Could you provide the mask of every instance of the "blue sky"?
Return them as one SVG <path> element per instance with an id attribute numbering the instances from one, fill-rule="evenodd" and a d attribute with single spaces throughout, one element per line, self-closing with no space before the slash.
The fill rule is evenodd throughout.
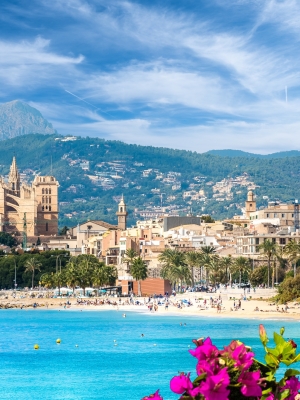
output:
<path id="1" fill-rule="evenodd" d="M 261 153 L 300 148 L 300 0 L 146 0 L 134 1 L 112 0 L 32 0 L 28 2 L 13 0 L 2 0 L 0 7 L 0 103 L 18 99 L 23 100 L 39 109 L 61 134 L 85 135 L 140 144 L 201 151 L 231 148 Z"/>

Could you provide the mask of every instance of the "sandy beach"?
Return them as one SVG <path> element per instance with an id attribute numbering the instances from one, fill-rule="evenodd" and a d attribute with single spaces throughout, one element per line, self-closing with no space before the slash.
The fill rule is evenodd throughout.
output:
<path id="1" fill-rule="evenodd" d="M 10 291 L 0 293 L 0 313 L 2 309 L 21 309 L 25 310 L 30 309 L 41 310 L 54 309 L 61 310 L 104 311 L 111 310 L 125 313 L 131 311 L 150 313 L 160 315 L 173 315 L 226 318 L 271 319 L 287 319 L 300 320 L 300 303 L 292 302 L 286 305 L 278 305 L 266 299 L 245 299 L 241 294 L 238 298 L 229 300 L 217 293 L 212 294 L 194 293 L 186 293 L 169 297 L 167 309 L 164 299 L 151 299 L 149 303 L 149 297 L 134 297 L 133 302 L 139 304 L 131 304 L 129 298 L 104 297 L 92 298 L 55 298 L 47 297 L 46 293 L 35 294 L 35 298 L 32 298 L 32 292 L 18 292 L 15 294 Z M 159 306 L 159 302 L 165 303 Z"/>

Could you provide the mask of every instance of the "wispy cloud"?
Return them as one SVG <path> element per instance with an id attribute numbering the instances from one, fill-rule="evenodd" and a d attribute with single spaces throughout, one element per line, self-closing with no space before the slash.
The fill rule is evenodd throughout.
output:
<path id="1" fill-rule="evenodd" d="M 24 22 L 18 35 L 8 41 L 6 36 L 0 37 L 1 98 L 9 100 L 11 95 L 33 102 L 53 123 L 60 132 L 95 135 L 137 143 L 203 150 L 218 146 L 267 151 L 282 146 L 282 134 L 291 139 L 298 129 L 298 111 L 300 105 L 298 35 L 300 24 L 300 4 L 295 0 L 234 0 L 230 2 L 223 0 L 214 0 L 206 4 L 188 5 L 175 2 L 166 4 L 147 1 L 124 1 L 120 0 L 102 1 L 84 0 L 48 1 L 33 2 L 34 10 L 30 8 L 24 14 Z M 18 7 L 6 7 L 10 13 L 7 25 L 20 16 Z M 69 94 L 65 90 L 85 99 L 90 105 Z M 43 18 L 43 26 L 39 25 L 36 15 Z M 285 87 L 288 87 L 288 103 L 285 102 Z M 290 143 L 300 146 L 295 138 Z M 286 146 L 294 147 L 286 141 Z"/>

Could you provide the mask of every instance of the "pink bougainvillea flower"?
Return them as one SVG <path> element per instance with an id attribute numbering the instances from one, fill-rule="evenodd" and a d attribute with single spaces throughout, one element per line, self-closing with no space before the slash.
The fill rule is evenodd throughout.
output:
<path id="1" fill-rule="evenodd" d="M 209 361 L 213 360 L 218 357 L 219 353 L 219 351 L 217 347 L 213 345 L 211 340 L 209 337 L 204 340 L 203 344 L 197 347 L 195 348 L 197 349 L 189 350 L 189 351 L 191 355 L 199 360 L 204 360 Z"/>
<path id="2" fill-rule="evenodd" d="M 242 372 L 239 378 L 238 377 L 238 382 L 242 384 L 241 391 L 242 394 L 247 397 L 260 397 L 262 394 L 262 390 L 258 382 L 260 378 L 260 371 L 256 371 L 254 372 Z"/>
<path id="3" fill-rule="evenodd" d="M 182 394 L 185 392 L 193 389 L 193 385 L 190 379 L 190 374 L 185 375 L 182 373 L 181 375 L 173 377 L 170 382 L 170 387 L 173 392 L 178 394 Z"/>
<path id="4" fill-rule="evenodd" d="M 234 361 L 235 359 L 235 366 L 237 367 L 241 367 L 244 369 L 248 369 L 253 363 L 253 361 L 254 353 L 248 351 L 244 344 L 239 345 L 241 346 L 235 347 L 237 348 L 233 351 L 231 356 Z"/>
<path id="5" fill-rule="evenodd" d="M 289 396 L 285 399 L 288 400 L 294 400 L 296 395 L 300 394 L 299 393 L 300 388 L 300 384 L 299 380 L 295 377 L 290 377 L 286 382 L 285 387 L 284 385 L 283 390 L 288 389 L 289 389 Z"/>
<path id="6" fill-rule="evenodd" d="M 205 373 L 208 375 L 206 376 L 215 375 L 220 371 L 221 367 L 219 363 L 219 359 L 217 357 L 216 359 L 207 361 L 205 360 L 199 360 L 196 367 L 197 374 L 200 375 L 204 373 Z"/>
<path id="7" fill-rule="evenodd" d="M 159 391 L 158 389 L 155 393 L 150 395 L 143 398 L 142 400 L 163 400 L 163 397 L 159 395 Z"/>
<path id="8" fill-rule="evenodd" d="M 270 395 L 264 400 L 275 400 L 275 398 L 274 394 L 270 393 L 272 394 L 268 394 Z"/>
<path id="9" fill-rule="evenodd" d="M 229 376 L 227 372 L 227 368 L 224 368 L 218 372 L 218 374 L 212 376 L 208 376 L 205 381 L 201 383 L 196 394 L 200 393 L 204 396 L 206 400 L 227 400 L 230 392 L 227 388 L 230 382 Z"/>
<path id="10" fill-rule="evenodd" d="M 223 350 L 219 352 L 223 355 L 226 355 L 230 357 L 231 357 L 231 355 L 236 348 L 241 345 L 241 342 L 236 341 L 238 340 L 233 340 L 228 346 L 224 346 L 224 350 Z"/>

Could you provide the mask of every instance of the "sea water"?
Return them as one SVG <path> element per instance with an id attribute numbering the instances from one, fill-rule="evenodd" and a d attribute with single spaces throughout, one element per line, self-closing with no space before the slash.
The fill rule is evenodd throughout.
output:
<path id="1" fill-rule="evenodd" d="M 98 311 L 0 310 L 0 372 L 1 386 L 0 399 L 37 400 L 63 400 L 67 399 L 98 400 L 139 400 L 144 396 L 154 392 L 159 388 L 165 400 L 174 400 L 180 397 L 170 393 L 169 380 L 180 371 L 191 372 L 194 376 L 195 366 L 195 359 L 188 354 L 188 349 L 193 347 L 191 340 L 195 338 L 210 336 L 215 344 L 219 347 L 229 343 L 233 339 L 239 339 L 252 347 L 258 358 L 263 358 L 263 353 L 258 337 L 258 326 L 262 321 L 256 320 L 177 316 L 162 316 L 148 313 L 126 312 L 126 318 L 122 317 L 124 311 Z M 268 321 L 263 322 L 270 334 L 284 325 L 286 329 L 286 338 L 292 338 L 300 343 L 299 321 Z M 34 350 L 34 344 L 39 344 L 39 350 Z M 61 344 L 56 344 L 57 338 L 61 338 Z"/>

